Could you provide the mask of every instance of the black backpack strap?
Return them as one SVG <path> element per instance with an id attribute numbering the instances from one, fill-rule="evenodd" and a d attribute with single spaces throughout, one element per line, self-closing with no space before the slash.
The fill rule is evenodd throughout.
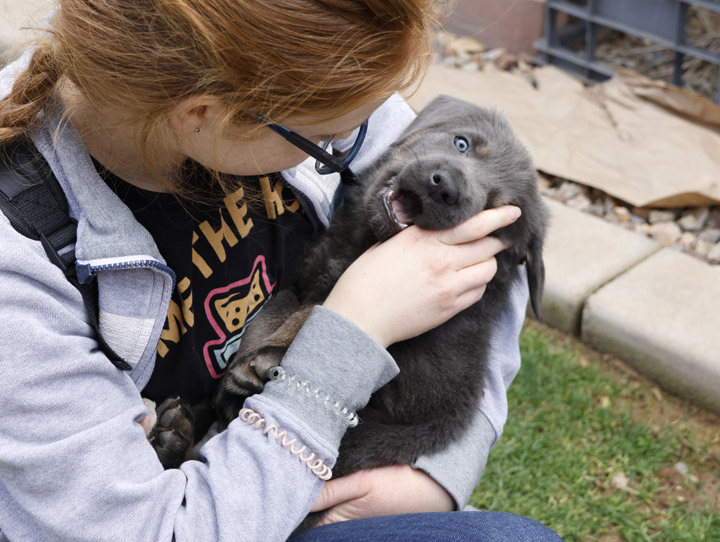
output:
<path id="1" fill-rule="evenodd" d="M 97 283 L 94 279 L 82 285 L 77 278 L 75 270 L 75 247 L 77 224 L 70 216 L 67 200 L 61 187 L 48 164 L 29 140 L 23 139 L 0 147 L 0 209 L 19 233 L 31 239 L 40 241 L 50 261 L 62 270 L 67 280 L 80 291 L 100 348 L 115 366 L 123 370 L 130 370 L 131 366 L 114 352 L 101 335 L 99 328 L 99 315 Z"/>

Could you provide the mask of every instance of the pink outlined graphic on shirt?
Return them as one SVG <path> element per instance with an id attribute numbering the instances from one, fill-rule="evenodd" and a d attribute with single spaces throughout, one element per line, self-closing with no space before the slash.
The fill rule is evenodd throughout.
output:
<path id="1" fill-rule="evenodd" d="M 227 362 L 237 350 L 244 326 L 270 297 L 277 283 L 271 283 L 267 273 L 265 258 L 261 255 L 256 258 L 251 273 L 245 278 L 220 288 L 210 291 L 204 302 L 205 311 L 209 322 L 219 337 L 205 344 L 203 348 L 203 354 L 208 370 L 213 378 L 219 378 L 223 375 Z"/>

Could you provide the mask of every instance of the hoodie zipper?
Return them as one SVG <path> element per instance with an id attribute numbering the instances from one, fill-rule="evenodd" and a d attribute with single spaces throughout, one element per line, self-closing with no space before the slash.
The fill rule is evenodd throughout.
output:
<path id="1" fill-rule="evenodd" d="M 86 263 L 76 263 L 76 272 L 79 282 L 83 284 L 90 282 L 97 273 L 103 271 L 142 268 L 153 268 L 165 273 L 171 277 L 172 281 L 172 286 L 171 291 L 174 291 L 176 284 L 176 277 L 175 273 L 170 267 L 155 259 L 141 259 L 143 260 L 123 261 L 112 261 L 105 263 L 96 264 Z"/>

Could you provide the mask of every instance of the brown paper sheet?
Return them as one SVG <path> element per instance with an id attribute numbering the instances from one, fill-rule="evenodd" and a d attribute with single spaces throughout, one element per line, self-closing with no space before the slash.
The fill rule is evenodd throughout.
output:
<path id="1" fill-rule="evenodd" d="M 529 148 L 537 168 L 543 172 L 596 188 L 635 206 L 672 207 L 694 206 L 720 203 L 720 107 L 709 100 L 629 71 L 622 71 L 605 83 L 587 87 L 570 75 L 552 66 L 534 69 L 531 77 L 504 72 L 490 66 L 479 72 L 465 71 L 433 65 L 420 88 L 407 100 L 417 111 L 439 94 L 449 94 L 486 107 L 494 107 L 506 113 L 519 137 Z"/>

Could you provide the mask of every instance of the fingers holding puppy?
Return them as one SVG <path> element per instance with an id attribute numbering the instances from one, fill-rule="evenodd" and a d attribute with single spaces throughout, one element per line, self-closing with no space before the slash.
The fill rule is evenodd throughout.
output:
<path id="1" fill-rule="evenodd" d="M 507 205 L 502 207 L 485 210 L 475 215 L 466 221 L 453 228 L 437 232 L 438 240 L 449 247 L 448 258 L 455 272 L 451 279 L 456 285 L 453 290 L 457 292 L 456 302 L 460 311 L 475 303 L 481 299 L 489 282 L 493 279 L 497 271 L 496 255 L 509 247 L 508 243 L 490 234 L 513 223 L 521 216 L 520 208 Z"/>
<path id="2" fill-rule="evenodd" d="M 503 242 L 488 235 L 497 229 L 509 225 L 519 217 L 519 208 L 507 206 L 499 209 L 486 210 L 452 229 L 441 231 L 429 231 L 412 226 L 387 241 L 368 250 L 348 268 L 332 290 L 324 305 L 352 321 L 385 346 L 419 335 L 445 322 L 480 299 L 486 285 L 493 277 L 497 269 L 496 254 L 507 247 Z"/>
<path id="3" fill-rule="evenodd" d="M 493 232 L 514 223 L 521 216 L 521 212 L 520 208 L 512 205 L 507 205 L 499 207 L 485 210 L 473 216 L 464 222 L 452 228 L 438 232 L 438 239 L 442 242 L 449 245 L 458 245 L 482 239 L 488 236 Z"/>
<path id="4" fill-rule="evenodd" d="M 451 246 L 449 248 L 452 252 L 453 263 L 455 271 L 459 272 L 469 267 L 475 267 L 480 266 L 479 275 L 476 268 L 475 274 L 479 276 L 484 276 L 483 269 L 485 263 L 492 264 L 492 272 L 488 279 L 491 279 L 495 272 L 495 257 L 509 246 L 505 241 L 501 240 L 496 237 L 489 236 L 469 242 Z"/>

